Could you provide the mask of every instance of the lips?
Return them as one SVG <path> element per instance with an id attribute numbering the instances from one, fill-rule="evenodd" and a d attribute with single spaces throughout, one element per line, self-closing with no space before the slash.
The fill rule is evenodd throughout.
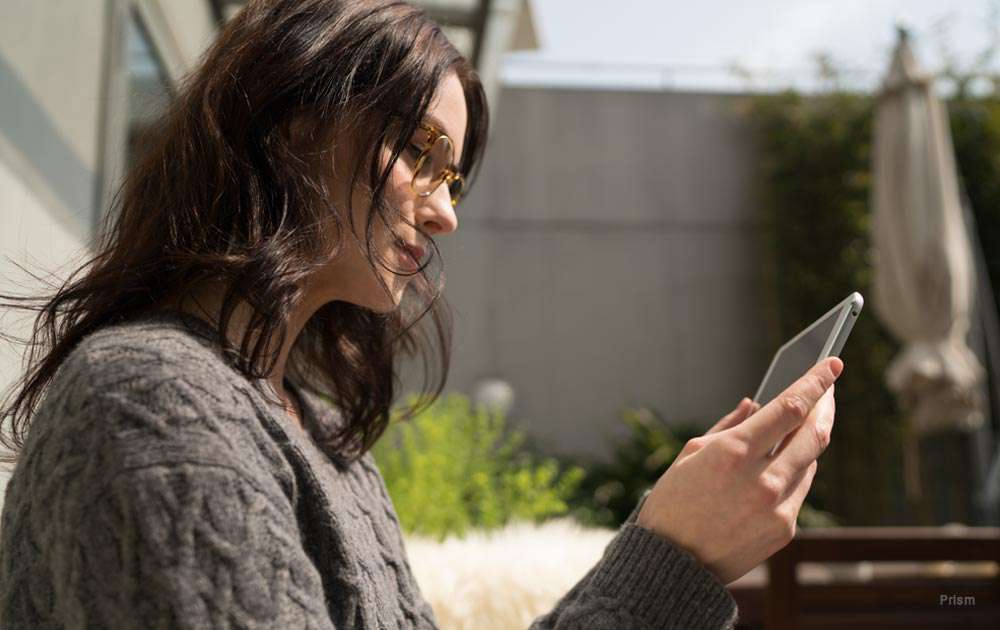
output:
<path id="1" fill-rule="evenodd" d="M 425 253 L 425 249 L 417 245 L 412 245 L 401 241 L 397 241 L 396 246 L 404 255 L 403 260 L 408 267 L 412 267 L 412 271 L 418 270 Z"/>

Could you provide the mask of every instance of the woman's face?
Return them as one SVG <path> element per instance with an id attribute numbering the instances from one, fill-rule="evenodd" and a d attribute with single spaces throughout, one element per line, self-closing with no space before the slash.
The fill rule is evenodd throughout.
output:
<path id="1" fill-rule="evenodd" d="M 398 238 L 427 252 L 431 249 L 413 225 L 418 225 L 429 235 L 436 237 L 454 232 L 458 225 L 447 184 L 439 185 L 429 196 L 419 197 L 411 187 L 416 156 L 412 148 L 407 146 L 392 169 L 383 195 L 389 207 L 398 209 L 400 215 L 390 231 L 382 220 L 376 216 L 373 227 L 373 247 L 374 263 L 368 260 L 365 236 L 365 228 L 371 206 L 369 193 L 361 189 L 353 190 L 353 234 L 344 233 L 337 256 L 311 278 L 307 290 L 312 300 L 319 304 L 342 300 L 379 312 L 389 312 L 398 307 L 407 284 L 421 280 L 408 254 L 395 243 Z M 454 142 L 454 165 L 461 162 L 467 119 L 467 112 L 462 84 L 453 71 L 447 75 L 441 84 L 424 121 L 442 130 Z M 345 208 L 353 167 L 337 168 L 337 160 L 352 160 L 338 150 L 334 158 L 333 190 L 337 208 Z M 419 128 L 410 142 L 422 146 L 428 138 L 428 133 Z M 388 148 L 382 148 L 382 166 L 388 163 L 390 152 Z M 336 242 L 336 224 L 331 222 L 331 242 Z M 341 222 L 345 231 L 352 230 L 346 216 Z M 390 292 L 384 289 L 376 274 L 381 277 Z"/>

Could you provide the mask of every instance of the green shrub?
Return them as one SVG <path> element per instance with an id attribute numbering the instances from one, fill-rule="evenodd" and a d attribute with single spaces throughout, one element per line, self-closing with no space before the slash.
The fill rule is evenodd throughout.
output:
<path id="1" fill-rule="evenodd" d="M 436 401 L 428 410 L 407 422 L 398 422 L 398 414 L 372 451 L 385 480 L 404 532 L 442 539 L 450 535 L 463 536 L 468 529 L 495 529 L 513 520 L 539 521 L 568 512 L 567 500 L 583 477 L 583 471 L 575 467 L 562 471 L 555 459 L 536 460 L 523 447 L 526 436 L 520 431 L 506 429 L 504 416 L 472 405 L 467 397 L 454 393 Z"/>
<path id="2" fill-rule="evenodd" d="M 625 521 L 645 491 L 653 486 L 672 464 L 688 439 L 703 435 L 708 428 L 691 423 L 679 423 L 670 427 L 658 413 L 648 408 L 625 408 L 620 416 L 624 433 L 614 446 L 612 460 L 607 463 L 585 463 L 577 458 L 566 463 L 583 468 L 587 472 L 570 501 L 573 517 L 584 525 L 617 528 Z M 804 527 L 838 525 L 838 520 L 833 515 L 804 503 L 799 513 L 797 524 Z"/>
<path id="3" fill-rule="evenodd" d="M 571 500 L 573 517 L 586 526 L 617 527 L 624 522 L 638 502 L 643 492 L 652 486 L 674 460 L 687 439 L 703 432 L 696 429 L 677 427 L 671 430 L 659 415 L 647 407 L 625 408 L 621 414 L 623 437 L 614 444 L 612 459 L 607 462 L 594 462 L 567 458 L 566 462 L 582 468 L 587 471 Z"/>

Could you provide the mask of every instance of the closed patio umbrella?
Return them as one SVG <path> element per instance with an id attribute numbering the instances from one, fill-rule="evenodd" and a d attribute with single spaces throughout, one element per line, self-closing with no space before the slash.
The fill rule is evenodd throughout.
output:
<path id="1" fill-rule="evenodd" d="M 912 500 L 920 500 L 919 436 L 940 429 L 976 429 L 983 420 L 982 367 L 967 343 L 974 292 L 975 273 L 969 239 L 963 220 L 957 169 L 945 105 L 936 95 L 932 77 L 919 69 L 905 30 L 900 29 L 898 43 L 878 97 L 874 123 L 872 206 L 875 273 L 873 305 L 878 316 L 904 346 L 887 369 L 886 379 L 910 422 L 904 455 L 906 492 Z"/>

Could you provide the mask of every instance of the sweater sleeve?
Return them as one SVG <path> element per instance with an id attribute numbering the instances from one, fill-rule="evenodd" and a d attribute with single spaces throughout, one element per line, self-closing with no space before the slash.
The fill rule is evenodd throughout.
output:
<path id="1" fill-rule="evenodd" d="M 255 482 L 232 468 L 198 463 L 147 467 L 119 472 L 83 514 L 82 520 L 58 534 L 71 545 L 63 557 L 67 566 L 54 567 L 57 621 L 69 628 L 293 628 L 332 629 L 319 574 L 302 548 L 295 523 L 289 521 L 287 509 L 274 504 L 275 499 L 255 487 Z"/>
<path id="2" fill-rule="evenodd" d="M 647 491 L 617 534 L 607 546 L 600 561 L 560 600 L 552 611 L 534 621 L 529 630 L 564 630 L 580 628 L 595 630 L 622 630 L 644 628 L 697 630 L 733 629 L 737 619 L 737 605 L 726 587 L 691 554 L 665 538 L 638 525 L 636 519 L 643 503 L 648 495 Z"/>

